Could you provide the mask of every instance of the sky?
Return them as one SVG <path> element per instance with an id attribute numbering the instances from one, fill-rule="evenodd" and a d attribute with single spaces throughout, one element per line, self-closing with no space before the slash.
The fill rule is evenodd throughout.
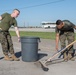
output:
<path id="1" fill-rule="evenodd" d="M 26 26 L 24 27 L 31 26 L 41 26 L 41 23 L 45 21 L 46 22 L 56 22 L 56 20 L 61 19 L 61 20 L 65 20 L 65 19 L 69 20 L 76 25 L 76 0 L 0 0 L 0 15 L 6 12 L 10 13 L 11 14 L 13 10 L 14 9 L 16 8 L 20 10 L 20 14 L 17 19 L 18 25 L 19 26 Z"/>

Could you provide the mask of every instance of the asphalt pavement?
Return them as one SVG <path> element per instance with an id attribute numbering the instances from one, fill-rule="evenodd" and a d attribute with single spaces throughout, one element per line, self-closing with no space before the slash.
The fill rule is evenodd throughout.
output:
<path id="1" fill-rule="evenodd" d="M 21 61 L 6 61 L 2 58 L 4 57 L 1 46 L 0 44 L 0 75 L 76 75 L 76 60 L 74 61 L 69 60 L 68 62 L 63 62 L 62 59 L 63 61 L 62 57 L 60 58 L 58 58 L 58 56 L 53 59 L 52 63 L 49 63 L 48 66 L 49 70 L 47 71 L 43 71 L 43 70 L 40 65 L 36 64 L 36 62 L 26 62 L 22 60 L 22 55 L 21 54 L 22 48 L 21 47 L 21 43 L 17 41 L 17 37 L 12 37 L 15 51 L 16 55 L 20 60 Z M 56 52 L 55 49 L 55 40 L 45 39 L 41 39 L 41 42 L 39 42 L 38 47 L 39 51 L 38 52 L 40 56 L 39 60 L 43 59 L 43 61 L 44 61 L 50 57 L 52 57 L 52 55 Z M 76 44 L 75 42 L 74 47 L 76 50 Z M 60 48 L 60 45 L 59 46 Z M 76 56 L 75 57 L 76 59 Z"/>

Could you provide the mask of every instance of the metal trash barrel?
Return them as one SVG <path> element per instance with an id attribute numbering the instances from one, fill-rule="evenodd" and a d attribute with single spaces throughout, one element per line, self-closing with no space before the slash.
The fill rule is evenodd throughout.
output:
<path id="1" fill-rule="evenodd" d="M 33 62 L 38 60 L 38 43 L 40 40 L 40 38 L 38 37 L 31 37 L 27 36 L 29 37 L 21 37 L 21 41 L 22 55 L 22 60 L 26 62 Z"/>

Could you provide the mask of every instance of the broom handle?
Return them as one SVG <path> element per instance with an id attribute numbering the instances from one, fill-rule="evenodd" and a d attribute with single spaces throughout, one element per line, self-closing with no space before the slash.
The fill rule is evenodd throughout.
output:
<path id="1" fill-rule="evenodd" d="M 47 59 L 47 61 L 51 60 L 53 58 L 63 51 L 67 48 L 72 45 L 76 42 L 76 40 L 74 41 L 68 45 L 63 49 L 54 54 L 53 56 Z"/>
<path id="2" fill-rule="evenodd" d="M 74 41 L 65 47 L 67 48 L 72 45 L 76 42 L 76 40 Z"/>

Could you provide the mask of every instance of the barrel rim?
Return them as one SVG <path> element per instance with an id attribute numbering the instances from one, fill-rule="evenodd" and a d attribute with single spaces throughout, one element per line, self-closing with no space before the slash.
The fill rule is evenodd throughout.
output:
<path id="1" fill-rule="evenodd" d="M 31 36 L 23 36 L 19 38 L 23 39 L 41 39 L 39 37 Z"/>

